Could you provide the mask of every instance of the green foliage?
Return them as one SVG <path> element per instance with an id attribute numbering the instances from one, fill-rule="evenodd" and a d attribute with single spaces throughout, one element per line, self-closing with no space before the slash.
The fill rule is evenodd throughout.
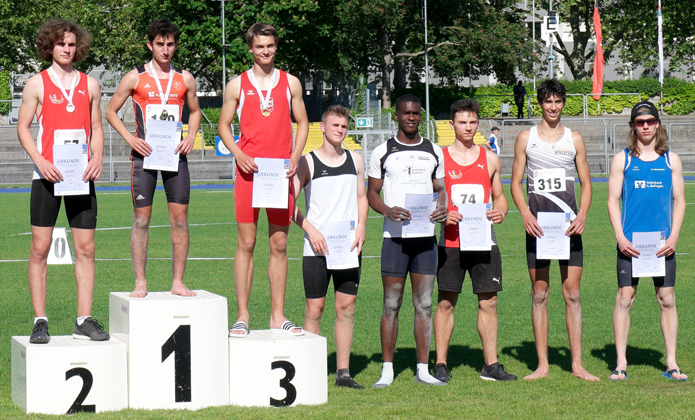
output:
<path id="1" fill-rule="evenodd" d="M 508 103 L 510 107 L 510 114 L 515 114 L 516 110 L 513 99 L 513 87 L 498 84 L 475 88 L 471 91 L 467 88 L 430 87 L 430 108 L 432 115 L 438 118 L 448 118 L 449 107 L 456 100 L 468 97 L 475 97 L 481 105 L 480 118 L 492 118 L 500 115 L 501 103 Z M 587 105 L 588 115 L 592 116 L 623 113 L 637 103 L 640 97 L 636 95 L 606 95 L 596 102 L 592 97 L 592 82 L 584 80 L 563 81 L 568 93 L 563 115 L 568 116 L 583 116 L 583 100 L 581 96 L 571 96 L 571 94 L 580 94 L 589 95 Z M 695 84 L 676 78 L 665 78 L 664 83 L 664 112 L 670 115 L 686 115 L 695 111 Z M 658 97 L 661 90 L 658 79 L 644 78 L 635 80 L 609 81 L 604 83 L 604 93 L 639 93 L 642 100 Z M 394 98 L 406 93 L 412 93 L 424 101 L 425 89 L 424 85 L 415 85 L 414 88 L 394 90 Z M 532 83 L 525 83 L 527 95 L 531 95 L 533 115 L 540 115 L 541 110 L 536 101 Z M 525 105 L 524 114 L 527 110 Z"/>
<path id="2" fill-rule="evenodd" d="M 10 78 L 11 78 L 10 72 L 6 70 L 0 72 L 0 100 L 11 100 Z M 0 114 L 5 115 L 9 113 L 11 103 L 7 102 L 2 102 L 0 105 Z"/>
<path id="3" fill-rule="evenodd" d="M 215 138 L 218 134 L 217 130 L 219 118 L 221 113 L 222 108 L 207 108 L 202 110 L 205 115 L 202 119 L 200 129 L 204 134 L 205 144 L 209 146 L 215 146 Z M 210 121 L 209 125 L 205 117 Z"/>

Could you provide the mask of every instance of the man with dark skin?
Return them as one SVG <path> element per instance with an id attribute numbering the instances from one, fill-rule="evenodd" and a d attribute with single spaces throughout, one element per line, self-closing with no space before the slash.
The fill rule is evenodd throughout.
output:
<path id="1" fill-rule="evenodd" d="M 393 362 L 398 331 L 398 314 L 402 303 L 406 276 L 410 271 L 415 318 L 414 332 L 416 345 L 417 363 L 415 382 L 430 385 L 447 385 L 429 375 L 428 364 L 432 327 L 431 309 L 434 281 L 437 265 L 437 254 L 435 236 L 416 238 L 402 238 L 402 223 L 412 218 L 410 212 L 404 208 L 406 193 L 427 194 L 437 193 L 436 209 L 430 213 L 430 221 L 444 223 L 447 218 L 447 196 L 444 181 L 443 155 L 440 148 L 428 140 L 421 137 L 418 131 L 421 115 L 421 102 L 415 95 L 404 95 L 397 99 L 395 118 L 398 124 L 398 134 L 376 148 L 371 155 L 367 195 L 370 206 L 384 217 L 382 253 L 382 278 L 384 291 L 383 310 L 381 321 L 381 339 L 383 359 L 382 375 L 375 388 L 388 387 L 393 381 Z M 380 196 L 383 188 L 384 197 Z"/>

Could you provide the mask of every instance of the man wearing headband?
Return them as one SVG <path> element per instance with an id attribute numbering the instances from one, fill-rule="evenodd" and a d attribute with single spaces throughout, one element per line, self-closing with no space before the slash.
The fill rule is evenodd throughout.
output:
<path id="1" fill-rule="evenodd" d="M 69 144 L 84 144 L 83 152 L 89 156 L 87 149 L 91 149 L 91 157 L 81 179 L 89 184 L 89 194 L 65 196 L 65 210 L 71 230 L 76 254 L 75 273 L 77 288 L 77 317 L 73 338 L 98 341 L 108 340 L 109 336 L 91 316 L 93 293 L 95 278 L 94 239 L 97 217 L 97 206 L 94 183 L 101 173 L 103 150 L 103 134 L 100 106 L 101 92 L 97 81 L 74 69 L 73 63 L 81 60 L 87 55 L 91 36 L 78 25 L 64 20 L 50 20 L 43 24 L 36 39 L 37 52 L 41 58 L 52 63 L 49 68 L 30 78 L 25 85 L 18 117 L 17 130 L 20 142 L 28 155 L 35 163 L 30 202 L 31 231 L 32 235 L 28 272 L 29 287 L 35 316 L 30 343 L 43 344 L 50 342 L 46 309 L 47 259 L 51 247 L 53 230 L 59 213 L 62 196 L 55 196 L 54 184 L 64 180 L 63 175 L 54 164 L 54 147 Z M 35 115 L 40 129 L 35 143 L 31 131 L 31 125 Z"/>
<path id="2" fill-rule="evenodd" d="M 689 377 L 680 370 L 676 361 L 678 318 L 675 303 L 676 258 L 675 251 L 686 208 L 682 164 L 678 155 L 669 151 L 667 132 L 661 124 L 658 111 L 652 103 L 644 100 L 633 107 L 630 122 L 631 129 L 628 135 L 628 147 L 614 156 L 610 169 L 607 206 L 617 243 L 617 269 L 618 289 L 613 319 L 617 360 L 616 367 L 609 378 L 614 381 L 628 379 L 626 351 L 630 322 L 630 310 L 634 302 L 639 277 L 652 277 L 661 314 L 661 325 L 666 351 L 666 370 L 661 376 L 674 381 L 686 381 Z M 635 272 L 634 268 L 640 261 L 648 258 L 652 259 L 657 269 L 651 273 Z M 640 240 L 651 233 L 652 240 Z M 653 276 L 657 270 L 662 272 Z"/>
<path id="3" fill-rule="evenodd" d="M 152 120 L 180 121 L 185 101 L 190 111 L 188 135 L 175 148 L 174 153 L 179 153 L 178 171 L 161 171 L 168 207 L 171 230 L 173 282 L 171 289 L 172 294 L 184 296 L 196 296 L 183 283 L 189 244 L 187 213 L 190 195 L 190 180 L 186 155 L 191 153 L 202 115 L 196 94 L 196 83 L 194 77 L 187 71 L 175 68 L 170 64 L 178 44 L 178 26 L 165 19 L 158 19 L 149 25 L 147 33 L 148 38 L 147 47 L 153 54 L 152 61 L 135 69 L 124 76 L 106 109 L 107 120 L 132 148 L 131 190 L 134 209 L 133 225 L 130 239 L 132 260 L 136 283 L 130 297 L 144 297 L 147 293 L 147 282 L 145 273 L 150 222 L 154 194 L 159 170 L 144 169 L 144 157 L 152 154 L 152 148 L 145 140 L 147 123 Z M 133 136 L 116 114 L 132 94 L 137 130 Z"/>

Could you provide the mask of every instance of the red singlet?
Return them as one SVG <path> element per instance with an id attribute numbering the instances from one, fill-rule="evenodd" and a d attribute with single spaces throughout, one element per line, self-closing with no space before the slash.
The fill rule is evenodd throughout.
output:
<path id="1" fill-rule="evenodd" d="M 37 149 L 46 160 L 53 163 L 53 154 L 54 136 L 56 130 L 65 130 L 84 129 L 88 148 L 91 137 L 91 106 L 88 88 L 88 77 L 83 73 L 79 73 L 80 79 L 75 88 L 76 92 L 71 96 L 76 110 L 71 113 L 66 110 L 68 102 L 64 97 L 59 87 L 54 84 L 49 75 L 48 70 L 40 72 L 42 79 L 44 93 L 41 112 L 38 116 L 39 132 L 37 136 Z M 35 167 L 33 179 L 39 179 L 43 178 Z M 70 86 L 64 87 L 68 95 Z"/>
<path id="2" fill-rule="evenodd" d="M 448 196 L 448 211 L 453 211 L 458 204 L 464 199 L 466 204 L 477 203 L 490 203 L 491 189 L 490 176 L 487 163 L 486 149 L 478 145 L 480 152 L 478 159 L 472 164 L 466 166 L 460 165 L 451 157 L 448 147 L 443 150 L 445 169 L 445 184 Z M 448 225 L 444 227 L 445 245 L 447 247 L 459 248 L 459 234 L 458 225 Z"/>

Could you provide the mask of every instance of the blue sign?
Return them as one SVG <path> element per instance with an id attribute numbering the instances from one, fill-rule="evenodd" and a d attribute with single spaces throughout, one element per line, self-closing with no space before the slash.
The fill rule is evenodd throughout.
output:
<path id="1" fill-rule="evenodd" d="M 216 151 L 216 156 L 232 156 L 232 154 L 222 141 L 220 137 L 216 135 L 215 139 Z M 239 144 L 238 143 L 239 139 L 239 136 L 234 136 L 235 143 Z"/>

